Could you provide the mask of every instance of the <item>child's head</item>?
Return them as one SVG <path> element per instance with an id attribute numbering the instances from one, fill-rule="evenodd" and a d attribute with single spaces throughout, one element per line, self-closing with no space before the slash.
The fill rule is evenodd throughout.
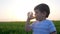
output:
<path id="1" fill-rule="evenodd" d="M 48 5 L 43 3 L 38 5 L 34 8 L 36 19 L 39 20 L 40 19 L 41 20 L 45 18 L 49 18 L 48 17 L 50 13 L 50 10 Z"/>

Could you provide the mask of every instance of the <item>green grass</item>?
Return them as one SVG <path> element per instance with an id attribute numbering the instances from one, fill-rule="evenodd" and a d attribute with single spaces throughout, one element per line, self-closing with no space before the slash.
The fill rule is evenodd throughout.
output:
<path id="1" fill-rule="evenodd" d="M 53 21 L 55 25 L 57 30 L 57 34 L 60 34 L 60 21 Z"/>
<path id="2" fill-rule="evenodd" d="M 31 30 L 30 32 L 26 32 L 24 28 L 25 28 L 25 22 L 0 22 L 0 34 L 32 34 Z M 57 31 L 58 34 L 60 34 L 60 21 L 53 21 L 56 27 Z"/>

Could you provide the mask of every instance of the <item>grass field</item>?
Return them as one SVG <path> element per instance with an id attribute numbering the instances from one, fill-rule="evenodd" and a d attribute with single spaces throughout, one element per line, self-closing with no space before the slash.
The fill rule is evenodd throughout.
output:
<path id="1" fill-rule="evenodd" d="M 0 22 L 0 34 L 32 34 L 32 31 L 28 32 L 27 33 L 24 29 L 25 25 L 25 22 Z M 57 30 L 57 34 L 60 34 L 60 21 L 53 21 L 55 25 Z"/>

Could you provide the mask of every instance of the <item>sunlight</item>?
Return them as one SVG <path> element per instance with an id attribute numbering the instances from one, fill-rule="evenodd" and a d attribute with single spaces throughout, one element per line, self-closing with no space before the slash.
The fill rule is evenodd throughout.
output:
<path id="1" fill-rule="evenodd" d="M 27 13 L 31 11 L 34 13 L 34 7 L 39 4 L 41 3 L 45 3 L 49 5 L 51 13 L 50 14 L 48 19 L 55 20 L 60 20 L 60 19 L 59 13 L 60 14 L 59 10 L 60 12 L 59 7 L 60 6 L 58 2 L 57 4 L 57 1 L 51 0 L 5 0 L 7 1 L 3 0 L 0 0 L 1 4 L 0 2 L 1 6 L 0 4 L 1 9 L 0 7 L 1 11 L 0 9 L 0 21 L 26 21 L 27 17 Z M 52 4 L 52 2 L 53 2 L 53 3 Z M 34 20 L 35 20 L 35 19 L 34 18 Z"/>

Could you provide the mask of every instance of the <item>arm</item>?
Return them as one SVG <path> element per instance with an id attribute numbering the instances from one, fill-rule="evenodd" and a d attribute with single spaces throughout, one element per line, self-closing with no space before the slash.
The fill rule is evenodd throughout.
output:
<path id="1" fill-rule="evenodd" d="M 50 33 L 52 34 L 57 34 L 56 30 L 55 32 Z"/>
<path id="2" fill-rule="evenodd" d="M 30 31 L 31 30 L 30 21 L 32 19 L 34 19 L 33 14 L 32 12 L 31 15 L 28 11 L 28 15 L 26 16 L 28 16 L 25 26 L 25 31 Z"/>
<path id="3" fill-rule="evenodd" d="M 31 30 L 31 27 L 29 26 L 30 24 L 30 20 L 28 18 L 25 25 L 25 31 L 27 31 L 27 32 Z"/>

